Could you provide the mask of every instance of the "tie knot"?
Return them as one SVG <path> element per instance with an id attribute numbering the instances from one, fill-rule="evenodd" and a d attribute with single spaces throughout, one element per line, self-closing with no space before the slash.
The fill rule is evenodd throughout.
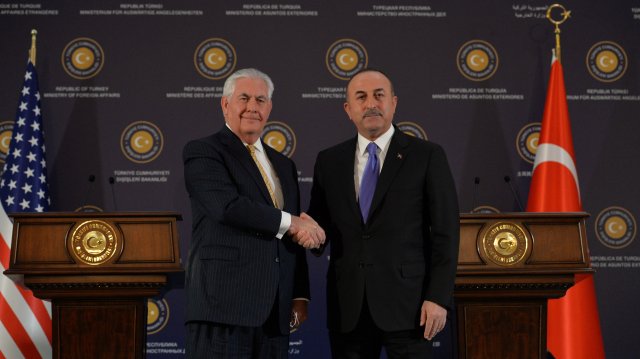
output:
<path id="1" fill-rule="evenodd" d="M 250 154 L 254 155 L 256 150 L 254 145 L 250 144 L 249 144 L 246 146 L 250 153 Z"/>
<path id="2" fill-rule="evenodd" d="M 376 142 L 370 142 L 367 147 L 367 151 L 370 156 L 377 154 L 377 150 L 378 146 L 374 143 Z"/>

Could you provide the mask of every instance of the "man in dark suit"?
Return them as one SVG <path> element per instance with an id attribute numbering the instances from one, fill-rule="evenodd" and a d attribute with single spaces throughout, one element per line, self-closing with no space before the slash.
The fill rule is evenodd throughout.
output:
<path id="1" fill-rule="evenodd" d="M 260 142 L 260 137 L 272 107 L 273 83 L 267 75 L 255 69 L 244 69 L 232 74 L 225 82 L 221 104 L 226 124 L 218 133 L 187 143 L 183 153 L 186 187 L 191 201 L 193 221 L 192 235 L 186 271 L 187 312 L 187 358 L 287 358 L 290 326 L 296 326 L 306 319 L 309 294 L 308 272 L 304 249 L 319 246 L 324 240 L 324 233 L 312 219 L 303 213 L 299 218 L 299 194 L 296 168 L 293 161 Z"/>
<path id="2" fill-rule="evenodd" d="M 431 339 L 444 328 L 451 305 L 457 262 L 459 238 L 459 217 L 456 189 L 444 151 L 440 146 L 405 134 L 392 125 L 397 102 L 391 82 L 381 71 L 367 69 L 353 76 L 348 84 L 344 109 L 357 129 L 358 136 L 319 153 L 316 161 L 309 213 L 324 229 L 330 242 L 330 262 L 327 279 L 328 319 L 333 358 L 378 358 L 383 345 L 389 358 L 430 358 Z"/>

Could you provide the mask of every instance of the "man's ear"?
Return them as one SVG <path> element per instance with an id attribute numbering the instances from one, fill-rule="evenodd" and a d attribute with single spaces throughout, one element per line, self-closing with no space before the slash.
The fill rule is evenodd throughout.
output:
<path id="1" fill-rule="evenodd" d="M 350 110 L 350 108 L 348 102 L 345 102 L 343 105 L 343 107 L 349 118 L 350 119 L 351 119 Z"/>
<path id="2" fill-rule="evenodd" d="M 227 113 L 228 103 L 228 99 L 226 96 L 222 96 L 221 99 L 221 106 L 223 113 L 223 114 L 226 119 Z"/>

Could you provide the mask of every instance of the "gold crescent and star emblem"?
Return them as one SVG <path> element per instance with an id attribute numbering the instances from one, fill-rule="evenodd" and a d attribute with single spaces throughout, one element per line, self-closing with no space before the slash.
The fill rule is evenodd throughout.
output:
<path id="1" fill-rule="evenodd" d="M 530 246 L 530 239 L 526 235 L 524 229 L 518 224 L 506 222 L 500 222 L 492 225 L 481 239 L 481 245 L 482 251 L 489 260 L 498 265 L 503 266 L 512 266 L 522 261 L 525 257 Z"/>
<path id="2" fill-rule="evenodd" d="M 67 248 L 72 257 L 85 264 L 92 265 L 100 265 L 109 261 L 121 249 L 120 240 L 116 230 L 107 222 L 100 220 L 90 220 L 77 225 L 72 231 L 71 236 L 67 238 Z"/>
<path id="3" fill-rule="evenodd" d="M 101 46 L 97 41 L 90 38 L 81 37 L 73 40 L 66 45 L 62 52 L 61 59 L 63 68 L 68 75 L 77 79 L 88 79 L 97 75 L 101 70 L 105 61 L 105 53 Z"/>
<path id="4" fill-rule="evenodd" d="M 604 82 L 613 82 L 621 78 L 625 73 L 628 66 L 628 57 L 623 47 L 616 43 L 611 41 L 602 41 L 593 45 L 588 52 L 586 58 L 586 62 L 587 68 L 591 75 L 597 80 Z"/>
<path id="5" fill-rule="evenodd" d="M 163 149 L 164 142 L 162 132 L 158 126 L 151 122 L 147 121 L 136 121 L 127 126 L 123 131 L 121 137 L 121 150 L 126 157 L 133 162 L 140 163 L 147 163 L 152 161 L 157 158 Z"/>
<path id="6" fill-rule="evenodd" d="M 347 38 L 336 40 L 328 49 L 325 58 L 327 68 L 332 75 L 342 80 L 348 80 L 355 74 L 362 69 L 367 67 L 368 61 L 368 55 L 365 47 L 356 40 Z"/>
<path id="7" fill-rule="evenodd" d="M 94 55 L 89 48 L 85 47 L 81 47 L 73 51 L 71 58 L 73 65 L 81 70 L 85 70 L 89 68 L 93 65 L 94 61 Z"/>
<path id="8" fill-rule="evenodd" d="M 626 247 L 632 243 L 636 239 L 637 225 L 636 220 L 631 212 L 625 208 L 616 206 L 612 206 L 601 211 L 598 215 L 595 222 L 595 232 L 596 236 L 601 243 L 607 247 L 615 249 L 620 249 Z"/>
<path id="9" fill-rule="evenodd" d="M 265 126 L 261 137 L 263 142 L 272 148 L 286 156 L 291 157 L 295 150 L 297 141 L 293 129 L 284 122 L 274 121 L 269 121 Z"/>
<path id="10" fill-rule="evenodd" d="M 462 45 L 458 51 L 456 60 L 458 69 L 463 76 L 472 81 L 483 81 L 492 77 L 497 70 L 499 63 L 499 58 L 498 53 L 491 43 L 483 40 L 476 39 L 468 41 Z"/>
<path id="11" fill-rule="evenodd" d="M 203 77 L 213 80 L 218 80 L 226 77 L 234 71 L 237 61 L 237 57 L 235 49 L 231 43 L 224 39 L 220 38 L 210 38 L 201 42 L 197 47 L 194 54 L 194 64 L 197 71 Z"/>
<path id="12" fill-rule="evenodd" d="M 556 26 L 556 29 L 568 19 L 571 15 L 571 11 L 569 11 L 563 6 L 559 4 L 552 4 L 548 9 L 547 8 L 546 17 L 550 22 Z M 562 17 L 554 20 L 553 16 L 553 10 L 556 10 L 554 9 L 558 9 L 562 11 L 558 14 Z"/>

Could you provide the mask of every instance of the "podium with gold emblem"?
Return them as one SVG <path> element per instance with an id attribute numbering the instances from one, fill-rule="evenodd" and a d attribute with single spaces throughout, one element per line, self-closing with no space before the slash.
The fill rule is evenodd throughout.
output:
<path id="1" fill-rule="evenodd" d="M 14 227 L 9 268 L 4 273 L 12 277 L 23 276 L 24 285 L 33 291 L 35 297 L 52 300 L 53 336 L 53 358 L 144 358 L 147 316 L 147 297 L 157 296 L 167 284 L 169 274 L 181 272 L 179 242 L 176 221 L 181 219 L 179 214 L 170 212 L 150 212 L 146 213 L 45 213 L 13 214 Z"/>
<path id="2" fill-rule="evenodd" d="M 585 226 L 586 213 L 501 213 L 497 214 L 462 214 L 461 219 L 460 246 L 455 291 L 459 358 L 546 358 L 546 340 L 547 300 L 561 297 L 574 284 L 574 274 L 591 272 Z"/>

